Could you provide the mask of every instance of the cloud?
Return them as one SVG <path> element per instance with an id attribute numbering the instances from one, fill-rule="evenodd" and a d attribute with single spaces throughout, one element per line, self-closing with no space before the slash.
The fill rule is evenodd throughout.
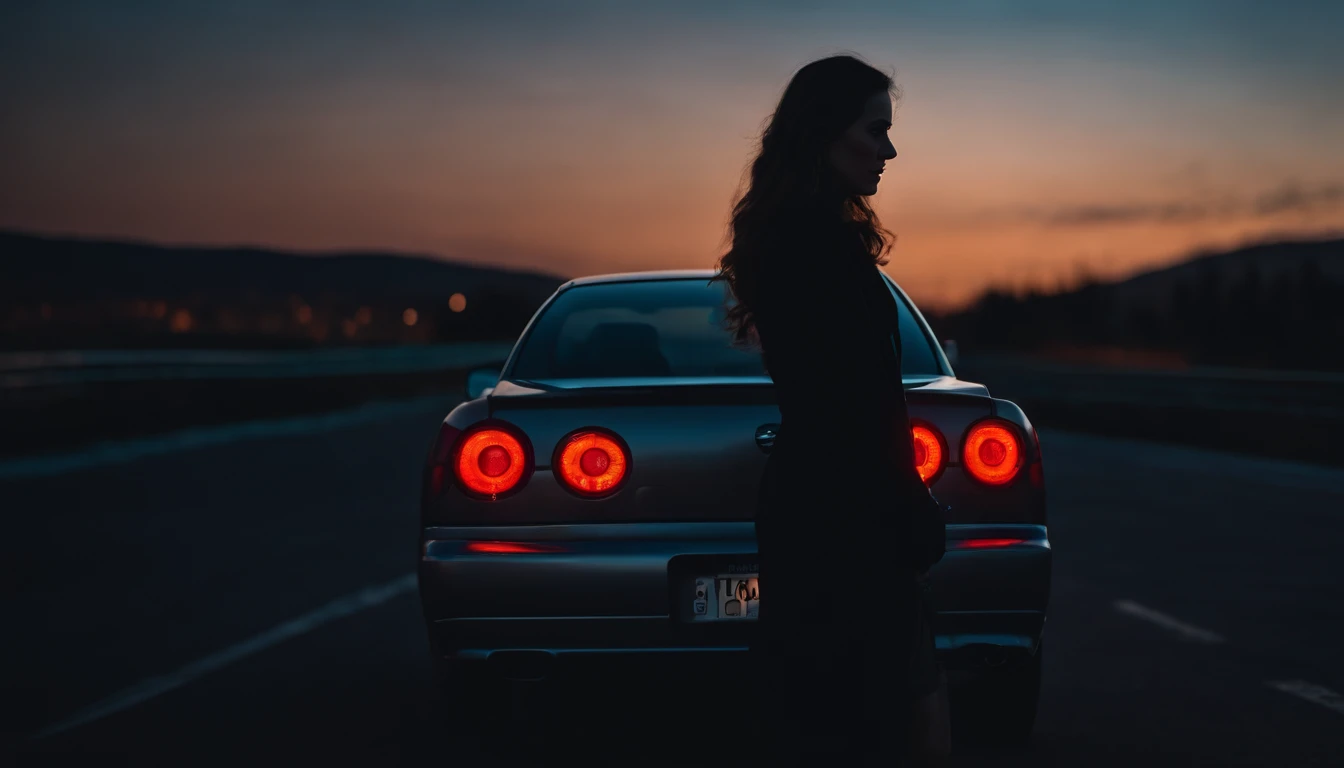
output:
<path id="1" fill-rule="evenodd" d="M 1049 212 L 1044 222 L 1053 226 L 1083 226 L 1120 224 L 1141 222 L 1182 223 L 1205 219 L 1209 216 L 1209 207 L 1202 203 L 1180 202 L 1109 205 L 1089 205 L 1062 208 Z"/>
<path id="2" fill-rule="evenodd" d="M 1185 224 L 1213 220 L 1251 217 L 1269 218 L 1296 213 L 1314 213 L 1332 210 L 1344 205 L 1344 181 L 1308 185 L 1289 180 L 1253 196 L 1208 196 L 1203 198 L 1180 200 L 1110 203 L 1091 203 L 1051 208 L 1033 207 L 986 212 L 976 218 L 982 223 L 1034 223 L 1057 228 L 1079 228 L 1139 224 Z"/>
<path id="3" fill-rule="evenodd" d="M 1259 215 L 1273 215 L 1290 212 L 1302 212 L 1335 207 L 1344 201 L 1344 183 L 1336 182 L 1311 188 L 1289 181 L 1256 197 L 1253 210 Z"/>

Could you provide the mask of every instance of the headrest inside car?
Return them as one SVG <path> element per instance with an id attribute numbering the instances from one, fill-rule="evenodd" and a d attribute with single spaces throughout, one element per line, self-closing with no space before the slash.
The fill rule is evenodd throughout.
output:
<path id="1" fill-rule="evenodd" d="M 599 323 L 590 333 L 584 345 L 583 356 L 586 367 L 592 376 L 615 377 L 665 377 L 671 375 L 670 364 L 662 353 L 658 331 L 653 325 L 641 323 Z"/>

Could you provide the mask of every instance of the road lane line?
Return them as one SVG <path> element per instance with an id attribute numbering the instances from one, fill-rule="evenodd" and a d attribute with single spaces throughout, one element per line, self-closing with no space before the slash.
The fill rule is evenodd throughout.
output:
<path id="1" fill-rule="evenodd" d="M 1130 600 L 1119 600 L 1114 603 L 1115 610 L 1123 614 L 1144 620 L 1176 633 L 1189 640 L 1211 644 L 1225 643 L 1225 638 L 1218 634 L 1189 624 Z"/>
<path id="2" fill-rule="evenodd" d="M 367 587 L 355 593 L 336 599 L 322 607 L 276 626 L 249 639 L 187 665 L 171 674 L 147 679 L 74 714 L 66 720 L 50 725 L 32 737 L 43 739 L 115 714 L 185 685 L 203 676 L 242 659 L 268 649 L 290 639 L 312 631 L 331 622 L 379 605 L 415 589 L 418 580 L 413 572 L 390 582 Z"/>
<path id="3" fill-rule="evenodd" d="M 1330 689 L 1300 680 L 1290 680 L 1286 681 L 1267 681 L 1267 685 L 1273 688 L 1327 708 L 1339 714 L 1344 715 L 1344 696 Z"/>
<path id="4" fill-rule="evenodd" d="M 446 395 L 438 395 L 408 400 L 370 403 L 357 408 L 314 416 L 254 421 L 207 427 L 192 428 L 156 436 L 98 443 L 87 448 L 59 454 L 0 460 L 0 480 L 18 478 L 57 475 L 112 464 L 131 462 L 142 458 L 246 440 L 326 432 L 427 410 L 440 405 L 445 416 L 461 399 Z"/>

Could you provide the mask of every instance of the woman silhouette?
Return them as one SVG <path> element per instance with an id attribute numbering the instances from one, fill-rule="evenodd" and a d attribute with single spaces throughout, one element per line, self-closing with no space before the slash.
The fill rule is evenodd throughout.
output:
<path id="1" fill-rule="evenodd" d="M 717 279 L 728 283 L 735 300 L 725 319 L 739 341 L 758 343 L 775 388 L 782 421 L 760 485 L 756 524 L 760 561 L 759 635 L 753 654 L 760 677 L 768 765 L 825 765 L 942 761 L 949 751 L 945 682 L 937 663 L 919 579 L 944 553 L 944 523 L 939 506 L 917 474 L 901 374 L 897 306 L 879 271 L 889 243 L 869 203 L 887 161 L 898 155 L 889 140 L 894 86 L 890 77 L 851 56 L 835 56 L 803 66 L 790 81 L 762 137 L 747 189 L 732 211 L 730 248 L 720 261 Z"/>

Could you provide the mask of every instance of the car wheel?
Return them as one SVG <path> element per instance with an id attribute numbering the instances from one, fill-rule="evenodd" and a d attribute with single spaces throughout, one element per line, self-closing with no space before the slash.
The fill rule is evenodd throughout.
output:
<path id="1" fill-rule="evenodd" d="M 1023 663 L 1009 667 L 991 669 L 953 695 L 953 730 L 974 742 L 997 745 L 1024 745 L 1030 741 L 1036 717 L 1041 686 L 1043 644 L 1039 644 L 1035 655 Z"/>

